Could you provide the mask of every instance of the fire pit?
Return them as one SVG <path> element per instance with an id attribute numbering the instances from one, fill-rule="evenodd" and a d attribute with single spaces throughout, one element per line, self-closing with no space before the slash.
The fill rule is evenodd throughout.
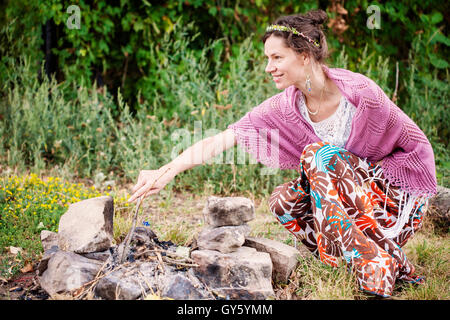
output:
<path id="1" fill-rule="evenodd" d="M 113 201 L 111 197 L 100 197 L 81 201 L 71 205 L 66 213 L 61 217 L 57 234 L 46 231 L 41 232 L 41 239 L 45 251 L 37 269 L 37 279 L 42 288 L 53 298 L 82 299 L 123 299 L 127 300 L 142 299 L 264 299 L 273 296 L 272 279 L 281 279 L 285 281 L 298 262 L 299 252 L 291 247 L 269 239 L 249 238 L 250 228 L 246 223 L 255 217 L 253 201 L 243 197 L 227 198 L 209 197 L 203 212 L 207 226 L 200 233 L 195 245 L 191 247 L 178 246 L 170 241 L 160 241 L 154 232 L 148 227 L 133 227 L 130 238 L 118 245 L 112 245 L 112 233 Z"/>

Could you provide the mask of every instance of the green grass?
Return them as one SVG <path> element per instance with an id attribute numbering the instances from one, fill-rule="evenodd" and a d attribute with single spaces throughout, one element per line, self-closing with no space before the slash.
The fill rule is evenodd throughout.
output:
<path id="1" fill-rule="evenodd" d="M 424 300 L 450 300 L 450 264 L 450 238 L 448 233 L 444 234 L 436 234 L 434 225 L 428 220 L 424 229 L 416 234 L 405 246 L 405 252 L 407 256 L 416 267 L 417 273 L 425 276 L 427 280 L 423 286 L 416 287 L 412 285 L 405 285 L 399 296 L 405 299 Z"/>
<path id="2" fill-rule="evenodd" d="M 16 274 L 27 262 L 36 261 L 42 252 L 42 246 L 40 240 L 40 232 L 44 230 L 57 231 L 60 216 L 65 212 L 70 204 L 88 198 L 101 195 L 95 188 L 88 188 L 80 183 L 76 184 L 64 181 L 57 177 L 49 177 L 42 179 L 34 174 L 20 176 L 0 177 L 0 275 L 9 277 Z M 24 249 L 17 257 L 12 257 L 9 253 L 10 246 Z"/>
<path id="3" fill-rule="evenodd" d="M 407 256 L 417 269 L 417 273 L 426 277 L 427 281 L 422 287 L 399 283 L 395 285 L 394 297 L 398 299 L 411 300 L 418 300 L 449 299 L 450 289 L 449 255 L 450 241 L 448 234 L 435 227 L 433 220 L 429 218 L 425 221 L 423 229 L 416 233 L 404 248 Z M 311 256 L 300 260 L 297 268 L 291 276 L 288 284 L 275 284 L 276 299 L 305 299 L 318 300 L 322 299 L 357 300 L 374 299 L 372 295 L 360 291 L 355 276 L 347 271 L 346 265 L 342 264 L 336 268 L 329 267 Z M 189 193 L 172 193 L 165 190 L 160 194 L 152 197 L 145 201 L 138 222 L 149 221 L 152 228 L 162 240 L 171 240 L 180 245 L 190 245 L 193 240 L 204 226 L 202 210 L 208 195 L 196 195 Z M 273 217 L 268 208 L 267 197 L 250 197 L 255 202 L 256 212 L 256 218 L 249 222 L 251 229 L 251 236 L 270 238 L 294 246 L 294 237 L 282 227 Z M 303 245 L 297 241 L 297 246 Z"/>
<path id="4" fill-rule="evenodd" d="M 433 219 L 429 218 L 425 220 L 423 228 L 405 245 L 404 250 L 407 256 L 417 269 L 417 273 L 425 276 L 427 280 L 424 286 L 416 286 L 397 283 L 395 287 L 394 297 L 399 299 L 414 300 L 450 299 L 450 270 L 449 257 L 450 239 L 448 234 L 435 226 Z M 197 195 L 190 193 L 172 193 L 166 189 L 160 194 L 145 200 L 138 222 L 146 221 L 150 222 L 152 228 L 162 240 L 171 240 L 180 245 L 190 245 L 193 240 L 204 226 L 202 210 L 209 194 Z M 276 299 L 307 299 L 318 300 L 322 299 L 359 300 L 373 299 L 373 296 L 360 291 L 355 276 L 347 271 L 346 265 L 342 264 L 336 268 L 329 267 L 311 256 L 300 260 L 297 268 L 291 276 L 288 284 L 275 284 Z M 293 246 L 295 242 L 293 236 L 288 232 L 277 222 L 269 211 L 267 197 L 258 197 L 248 196 L 255 202 L 256 218 L 249 222 L 251 229 L 251 236 L 269 238 Z M 297 246 L 303 245 L 297 241 Z"/>
<path id="5" fill-rule="evenodd" d="M 20 269 L 27 263 L 35 263 L 39 261 L 42 251 L 39 234 L 42 229 L 57 231 L 59 218 L 67 209 L 69 203 L 92 197 L 109 194 L 114 198 L 114 243 L 121 243 L 131 227 L 135 206 L 126 202 L 131 185 L 117 185 L 112 188 L 94 187 L 91 182 L 70 183 L 58 177 L 48 176 L 41 178 L 33 174 L 3 176 L 0 180 L 0 208 L 2 213 L 0 228 L 0 276 L 10 278 L 20 273 Z M 450 299 L 450 272 L 449 257 L 450 239 L 447 232 L 442 232 L 429 217 L 422 228 L 404 247 L 406 255 L 417 269 L 417 273 L 426 277 L 427 281 L 422 287 L 396 283 L 394 298 L 418 300 Z M 190 246 L 205 225 L 202 211 L 208 195 L 197 195 L 190 193 L 175 193 L 166 189 L 159 194 L 146 199 L 141 207 L 137 223 L 139 227 L 145 220 L 161 241 L 172 241 L 178 245 Z M 314 299 L 366 300 L 374 297 L 360 291 L 356 279 L 343 264 L 336 268 L 329 267 L 311 256 L 300 260 L 297 268 L 291 276 L 288 284 L 275 284 L 276 299 Z M 267 197 L 250 197 L 255 202 L 256 218 L 249 222 L 251 229 L 251 236 L 269 238 L 294 246 L 293 236 L 282 227 L 273 217 L 268 208 Z M 6 248 L 10 246 L 23 248 L 23 252 L 16 256 L 11 255 Z M 303 245 L 298 241 L 297 246 Z"/>

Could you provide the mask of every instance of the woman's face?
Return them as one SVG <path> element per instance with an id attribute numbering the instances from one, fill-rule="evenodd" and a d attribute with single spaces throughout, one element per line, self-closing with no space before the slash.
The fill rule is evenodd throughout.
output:
<path id="1" fill-rule="evenodd" d="M 268 62 L 265 71 L 271 75 L 278 89 L 284 89 L 294 84 L 298 88 L 302 87 L 300 84 L 304 83 L 306 79 L 304 69 L 305 71 L 305 66 L 309 61 L 307 55 L 303 54 L 298 54 L 293 50 L 285 45 L 284 40 L 285 39 L 272 35 L 266 40 L 264 45 L 266 58 L 268 58 Z"/>

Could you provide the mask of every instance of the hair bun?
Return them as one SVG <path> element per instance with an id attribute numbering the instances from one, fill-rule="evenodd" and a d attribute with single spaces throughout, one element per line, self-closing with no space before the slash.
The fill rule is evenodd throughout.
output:
<path id="1" fill-rule="evenodd" d="M 316 25 L 320 25 L 324 24 L 328 17 L 326 12 L 320 9 L 318 10 L 313 10 L 308 12 L 305 16 L 307 18 L 311 21 L 311 24 Z"/>

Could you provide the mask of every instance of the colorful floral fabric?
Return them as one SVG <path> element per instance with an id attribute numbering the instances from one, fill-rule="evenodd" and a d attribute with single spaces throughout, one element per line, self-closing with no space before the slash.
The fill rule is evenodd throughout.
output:
<path id="1" fill-rule="evenodd" d="M 325 142 L 319 142 L 306 146 L 301 156 L 299 168 L 299 177 L 275 188 L 269 201 L 271 211 L 285 228 L 293 234 L 317 257 L 324 263 L 331 266 L 337 266 L 341 260 L 353 269 L 362 290 L 383 296 L 390 296 L 393 292 L 395 281 L 399 279 L 416 283 L 420 278 L 413 275 L 415 268 L 408 260 L 401 248 L 416 230 L 421 227 L 424 214 L 426 210 L 426 204 L 416 202 L 407 222 L 400 233 L 392 240 L 383 234 L 382 228 L 390 228 L 395 224 L 399 211 L 406 202 L 404 198 L 408 196 L 397 187 L 388 187 L 384 177 L 373 179 L 376 166 L 361 159 L 348 151 Z"/>

